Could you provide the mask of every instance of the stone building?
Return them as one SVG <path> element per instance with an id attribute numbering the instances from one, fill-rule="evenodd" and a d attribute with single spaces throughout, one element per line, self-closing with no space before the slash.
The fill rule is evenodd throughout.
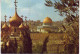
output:
<path id="1" fill-rule="evenodd" d="M 0 46 L 3 48 L 0 48 L 5 50 L 2 50 L 2 53 L 17 53 L 18 51 L 16 50 L 19 49 L 20 50 L 21 49 L 23 50 L 19 51 L 19 53 L 32 53 L 32 42 L 30 38 L 29 27 L 27 24 L 26 18 L 25 21 L 26 22 L 24 26 L 23 22 L 23 18 L 22 20 L 23 16 L 21 17 L 19 16 L 17 12 L 17 9 L 16 2 L 17 4 L 16 0 L 15 0 L 14 4 L 15 2 L 15 12 L 14 16 L 9 19 L 9 27 L 6 22 L 6 17 L 7 17 L 5 14 L 5 22 L 1 29 L 2 30 L 1 33 L 2 37 L 1 38 L 1 42 L 5 43 L 4 44 L 4 46 Z"/>
<path id="2" fill-rule="evenodd" d="M 52 25 L 53 22 L 51 18 L 47 17 L 43 20 L 43 25 L 41 26 L 37 26 L 37 30 L 38 32 L 47 33 L 54 32 L 58 32 L 59 28 L 58 30 L 58 27 Z"/>

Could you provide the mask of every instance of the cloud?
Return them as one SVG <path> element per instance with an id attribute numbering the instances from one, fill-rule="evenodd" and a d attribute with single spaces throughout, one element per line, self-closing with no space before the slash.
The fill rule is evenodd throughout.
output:
<path id="1" fill-rule="evenodd" d="M 56 10 L 52 7 L 47 7 L 44 5 L 45 1 L 46 0 L 17 0 L 18 2 L 17 7 L 18 5 L 18 13 L 20 17 L 21 15 L 30 17 L 31 20 L 42 20 L 42 22 L 44 18 L 48 16 L 54 20 L 57 21 L 55 20 L 60 20 L 61 18 L 60 17 L 57 12 L 55 14 L 54 10 Z M 1 5 L 2 13 L 2 20 L 4 20 L 4 14 L 7 14 L 8 18 L 7 21 L 9 18 L 9 16 L 13 16 L 13 15 L 15 11 L 14 12 L 15 8 L 14 10 L 15 5 L 14 7 L 14 1 L 16 0 L 2 0 L 2 7 Z M 58 19 L 59 17 L 60 19 Z"/>
<path id="2" fill-rule="evenodd" d="M 22 8 L 18 10 L 20 10 L 20 12 L 29 11 L 29 8 Z"/>
<path id="3" fill-rule="evenodd" d="M 5 0 L 3 1 L 9 4 L 11 3 L 11 0 Z"/>
<path id="4" fill-rule="evenodd" d="M 39 4 L 37 4 L 31 7 L 22 7 L 24 8 L 20 7 L 17 9 L 21 12 L 24 12 L 34 14 L 36 14 L 36 12 L 42 12 L 40 11 L 44 10 L 44 4 L 43 6 L 40 2 Z"/>
<path id="5" fill-rule="evenodd" d="M 9 8 L 13 8 L 14 6 L 14 4 L 11 4 L 14 2 L 11 2 L 15 0 L 2 0 L 2 2 L 7 4 Z"/>

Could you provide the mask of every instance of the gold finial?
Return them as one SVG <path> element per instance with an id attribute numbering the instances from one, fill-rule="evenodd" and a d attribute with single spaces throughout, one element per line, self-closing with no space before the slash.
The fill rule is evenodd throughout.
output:
<path id="1" fill-rule="evenodd" d="M 6 23 L 6 18 L 7 16 L 5 14 L 4 18 L 5 16 L 5 21 Z"/>
<path id="2" fill-rule="evenodd" d="M 17 7 L 16 3 L 19 3 L 15 1 L 17 0 L 15 0 L 14 4 L 15 2 L 15 11 L 17 11 Z"/>

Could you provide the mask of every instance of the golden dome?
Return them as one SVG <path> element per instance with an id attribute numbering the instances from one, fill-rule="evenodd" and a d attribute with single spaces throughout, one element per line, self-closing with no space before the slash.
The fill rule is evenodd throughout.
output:
<path id="1" fill-rule="evenodd" d="M 8 30 L 9 28 L 7 24 L 5 22 L 4 25 L 2 27 L 3 30 Z"/>
<path id="2" fill-rule="evenodd" d="M 43 20 L 43 23 L 52 23 L 52 22 L 51 18 L 47 17 Z"/>
<path id="3" fill-rule="evenodd" d="M 19 17 L 16 11 L 14 15 L 12 18 L 10 18 L 9 22 L 11 26 L 13 26 L 17 27 L 23 22 L 22 18 Z"/>
<path id="4" fill-rule="evenodd" d="M 11 28 L 12 27 L 9 23 L 9 28 Z"/>
<path id="5" fill-rule="evenodd" d="M 20 24 L 19 29 L 25 29 L 25 27 L 22 22 L 21 25 Z"/>

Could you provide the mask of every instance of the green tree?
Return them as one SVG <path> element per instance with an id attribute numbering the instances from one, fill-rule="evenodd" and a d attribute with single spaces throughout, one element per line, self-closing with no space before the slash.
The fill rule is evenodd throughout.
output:
<path id="1" fill-rule="evenodd" d="M 14 38 L 15 42 L 14 44 L 15 52 L 16 54 L 17 52 L 18 44 L 16 38 Z"/>
<path id="2" fill-rule="evenodd" d="M 49 7 L 53 7 L 57 10 L 54 12 L 58 11 L 60 16 L 65 16 L 65 19 L 67 24 L 66 25 L 62 25 L 62 26 L 66 32 L 67 34 L 68 32 L 68 38 L 69 36 L 73 38 L 71 40 L 70 38 L 65 41 L 69 41 L 71 43 L 72 42 L 74 46 L 74 53 L 77 54 L 79 53 L 79 0 L 54 0 L 55 2 L 54 3 L 50 0 L 44 0 L 46 1 L 45 5 Z M 70 28 L 67 28 L 68 27 Z M 71 30 L 70 31 L 70 29 L 71 29 Z M 66 44 L 67 44 L 67 43 L 66 42 Z M 68 47 L 69 47 L 69 46 L 68 45 Z M 71 49 L 72 49 L 72 48 L 71 47 Z"/>
<path id="3" fill-rule="evenodd" d="M 49 40 L 49 36 L 47 36 L 44 41 L 43 43 L 42 52 L 42 53 L 47 52 L 47 44 Z"/>
<path id="4" fill-rule="evenodd" d="M 54 3 L 50 0 L 44 0 L 46 1 L 45 5 L 49 7 L 54 7 L 56 10 L 57 8 L 57 10 L 60 14 L 58 15 L 62 16 L 66 16 L 66 20 L 69 22 L 75 20 L 75 18 L 79 18 L 79 14 L 78 11 L 79 13 L 78 7 L 79 9 L 79 1 L 75 0 L 53 0 L 56 2 Z"/>
<path id="5" fill-rule="evenodd" d="M 23 36 L 22 42 L 23 46 L 22 50 L 24 51 L 21 53 L 32 53 L 32 41 L 29 33 L 28 30 L 24 30 L 24 31 L 25 32 L 21 31 Z"/>

